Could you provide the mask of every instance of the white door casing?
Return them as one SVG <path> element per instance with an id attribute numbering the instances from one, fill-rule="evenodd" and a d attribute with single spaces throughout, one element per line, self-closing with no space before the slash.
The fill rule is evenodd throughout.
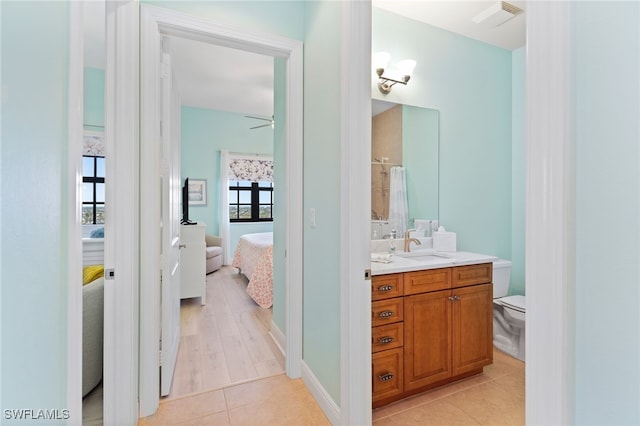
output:
<path id="1" fill-rule="evenodd" d="M 180 340 L 180 297 L 181 275 L 180 252 L 181 243 L 180 236 L 180 205 L 181 201 L 180 172 L 180 99 L 171 67 L 171 55 L 163 52 L 161 70 L 162 102 L 161 106 L 162 122 L 161 138 L 162 150 L 160 169 L 162 197 L 161 230 L 162 234 L 161 257 L 162 316 L 161 329 L 161 338 L 159 348 L 161 352 L 160 377 L 161 395 L 165 396 L 170 393 Z M 165 37 L 163 45 L 166 51 L 166 44 L 171 41 Z"/>
<path id="2" fill-rule="evenodd" d="M 158 227 L 160 216 L 158 209 L 153 207 L 160 205 L 157 166 L 160 153 L 158 147 L 148 141 L 158 140 L 160 117 L 158 97 L 160 92 L 158 85 L 163 36 L 182 37 L 285 59 L 287 64 L 286 91 L 286 194 L 287 210 L 286 247 L 286 289 L 285 314 L 286 320 L 285 369 L 289 377 L 300 377 L 302 350 L 302 42 L 268 34 L 251 32 L 211 22 L 198 17 L 149 5 L 141 5 L 141 72 L 140 77 L 141 109 L 141 189 L 141 235 L 141 239 L 146 243 L 140 246 L 140 298 L 145 301 L 140 307 L 140 416 L 152 415 L 158 407 L 160 390 L 158 375 L 159 357 L 157 346 L 160 320 L 159 316 L 160 294 L 158 286 L 154 284 L 159 282 L 159 256 L 152 248 L 160 246 Z"/>
<path id="3" fill-rule="evenodd" d="M 114 279 L 105 279 L 104 294 L 104 335 L 103 420 L 106 425 L 136 424 L 138 416 L 138 336 L 139 242 L 139 140 L 138 99 L 139 57 L 139 5 L 137 1 L 107 2 L 106 3 L 106 47 L 105 96 L 105 124 L 106 184 L 105 269 L 114 269 Z"/>

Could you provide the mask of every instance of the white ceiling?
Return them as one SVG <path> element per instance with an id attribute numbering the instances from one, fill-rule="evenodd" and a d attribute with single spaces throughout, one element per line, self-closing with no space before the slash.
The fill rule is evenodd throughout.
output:
<path id="1" fill-rule="evenodd" d="M 172 39 L 171 46 L 173 70 L 178 78 L 183 105 L 228 111 L 271 118 L 273 114 L 273 58 L 185 39 Z M 525 46 L 525 13 L 520 14 L 500 26 L 493 28 L 483 28 L 470 19 L 497 2 L 478 0 L 467 1 L 397 0 L 373 0 L 373 6 L 459 34 L 510 50 Z M 85 2 L 86 17 L 85 46 L 85 62 L 87 66 L 104 68 L 105 51 L 104 46 L 104 3 L 100 1 Z M 527 4 L 523 1 L 509 1 L 525 11 Z"/>
<path id="2" fill-rule="evenodd" d="M 452 0 L 447 1 L 427 0 L 372 0 L 373 6 L 382 9 L 456 33 L 490 44 L 510 50 L 516 49 L 525 45 L 526 2 L 522 1 L 508 1 L 514 5 L 525 11 L 517 15 L 512 19 L 497 27 L 491 28 L 486 28 L 473 22 L 472 18 L 498 2 L 481 0 L 464 1 Z"/>

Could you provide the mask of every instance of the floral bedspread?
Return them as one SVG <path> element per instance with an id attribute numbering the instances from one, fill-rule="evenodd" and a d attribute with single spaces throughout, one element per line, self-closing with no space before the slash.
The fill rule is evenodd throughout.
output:
<path id="1" fill-rule="evenodd" d="M 268 308 L 272 306 L 273 302 L 273 280 L 272 276 L 273 264 L 273 233 L 264 233 L 246 234 L 241 237 L 236 248 L 232 262 L 232 266 L 239 269 L 249 280 L 246 292 L 261 308 Z"/>

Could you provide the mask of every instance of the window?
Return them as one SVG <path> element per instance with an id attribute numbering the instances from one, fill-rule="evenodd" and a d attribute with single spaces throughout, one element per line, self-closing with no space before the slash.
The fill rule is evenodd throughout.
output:
<path id="1" fill-rule="evenodd" d="M 97 224 L 104 224 L 105 192 L 105 159 L 101 156 L 93 156 L 85 155 L 83 158 L 83 171 L 82 222 L 83 225 Z"/>
<path id="2" fill-rule="evenodd" d="M 229 180 L 229 218 L 230 222 L 246 222 L 273 221 L 273 182 L 267 182 L 235 181 Z"/>

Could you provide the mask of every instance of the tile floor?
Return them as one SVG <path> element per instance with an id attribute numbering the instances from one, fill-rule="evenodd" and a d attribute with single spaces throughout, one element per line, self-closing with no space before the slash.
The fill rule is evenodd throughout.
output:
<path id="1" fill-rule="evenodd" d="M 157 425 L 191 425 L 195 426 L 218 425 L 331 425 L 318 406 L 301 379 L 290 380 L 284 374 L 182 398 L 162 401 L 156 414 L 139 420 L 138 426 Z"/>
<path id="2" fill-rule="evenodd" d="M 495 350 L 493 365 L 486 367 L 482 374 L 376 409 L 373 413 L 374 426 L 391 425 L 405 426 L 418 425 L 437 425 L 441 426 L 460 425 L 524 425 L 524 406 L 525 402 L 524 385 L 524 363 Z M 162 401 L 157 414 L 140 420 L 138 425 L 292 425 L 329 425 L 328 421 L 301 380 L 290 380 L 284 374 L 177 399 Z"/>

